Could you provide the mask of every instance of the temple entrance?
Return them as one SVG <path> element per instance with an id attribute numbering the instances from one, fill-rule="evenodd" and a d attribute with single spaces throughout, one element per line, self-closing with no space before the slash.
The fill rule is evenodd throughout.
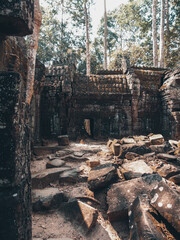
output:
<path id="1" fill-rule="evenodd" d="M 93 137 L 94 135 L 94 119 L 84 119 L 84 127 L 86 134 L 88 134 L 89 137 Z"/>

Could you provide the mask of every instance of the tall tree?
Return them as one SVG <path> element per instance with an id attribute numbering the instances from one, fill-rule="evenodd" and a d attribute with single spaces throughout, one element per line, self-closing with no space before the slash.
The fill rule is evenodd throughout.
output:
<path id="1" fill-rule="evenodd" d="M 91 62 L 90 51 L 89 46 L 90 48 L 89 37 L 89 23 L 87 9 L 87 0 L 84 0 L 84 8 L 85 20 L 86 36 L 86 75 L 90 75 L 91 71 Z"/>
<path id="2" fill-rule="evenodd" d="M 106 4 L 106 0 L 104 0 L 104 69 L 107 69 L 107 17 Z"/>
<path id="3" fill-rule="evenodd" d="M 161 0 L 161 17 L 160 32 L 160 67 L 164 67 L 164 48 L 165 44 L 164 39 L 165 41 L 164 37 L 164 33 L 165 17 L 165 3 L 164 1 L 166 0 Z"/>
<path id="4" fill-rule="evenodd" d="M 153 65 L 154 67 L 158 67 L 158 53 L 157 38 L 157 0 L 153 0 L 152 11 L 152 27 L 153 43 Z"/>

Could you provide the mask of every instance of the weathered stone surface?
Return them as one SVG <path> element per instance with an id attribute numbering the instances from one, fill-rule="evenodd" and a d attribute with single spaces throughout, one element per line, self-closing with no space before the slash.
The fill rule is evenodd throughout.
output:
<path id="1" fill-rule="evenodd" d="M 140 177 L 144 174 L 147 173 L 145 174 L 149 174 L 153 173 L 153 170 L 142 160 L 137 160 L 139 161 L 135 161 L 130 163 L 126 163 L 122 164 L 122 166 L 126 171 L 131 172 L 134 174 L 136 174 L 136 177 Z"/>
<path id="2" fill-rule="evenodd" d="M 162 145 L 150 145 L 149 147 L 153 152 L 158 153 L 165 153 L 165 149 L 166 145 L 164 144 L 160 144 Z"/>
<path id="3" fill-rule="evenodd" d="M 180 234 L 180 207 L 179 209 L 180 203 L 180 198 L 178 194 L 174 191 L 163 181 L 162 181 L 156 185 L 152 191 L 150 195 L 151 196 L 150 201 L 151 199 L 151 205 L 168 221 Z"/>
<path id="4" fill-rule="evenodd" d="M 152 145 L 160 145 L 164 143 L 164 139 L 162 135 L 161 134 L 157 134 L 155 135 L 149 136 L 150 141 Z"/>
<path id="5" fill-rule="evenodd" d="M 15 0 L 13 1 L 1 0 L 0 11 L 0 33 L 5 35 L 18 36 L 24 36 L 30 34 L 32 34 L 33 29 L 33 25 L 34 5 L 34 0 Z"/>
<path id="6" fill-rule="evenodd" d="M 144 143 L 143 144 L 139 144 L 139 143 L 137 144 L 123 144 L 122 147 L 122 153 L 121 157 L 125 157 L 125 156 L 127 152 L 131 152 L 141 155 L 152 152 L 152 150 L 150 148 L 146 147 Z"/>
<path id="7" fill-rule="evenodd" d="M 64 161 L 60 159 L 52 159 L 54 160 L 50 161 L 46 164 L 46 168 L 57 168 L 65 165 L 65 161 Z"/>
<path id="8" fill-rule="evenodd" d="M 164 153 L 160 154 L 157 154 L 157 157 L 160 159 L 166 160 L 167 161 L 171 161 L 169 162 L 173 161 L 176 161 L 177 159 L 177 157 L 169 154 L 164 154 L 166 153 L 162 154 Z"/>
<path id="9" fill-rule="evenodd" d="M 67 216 L 70 217 L 71 221 L 76 221 L 80 227 L 80 224 L 85 230 L 89 232 L 96 223 L 98 215 L 98 213 L 96 209 L 78 200 L 73 200 L 75 201 L 68 202 L 64 207 L 64 211 Z"/>
<path id="10" fill-rule="evenodd" d="M 86 164 L 91 168 L 92 168 L 96 167 L 100 165 L 100 161 L 98 158 L 97 160 L 93 159 L 95 160 L 90 160 L 86 161 Z"/>
<path id="11" fill-rule="evenodd" d="M 132 160 L 137 157 L 141 155 L 138 154 L 133 152 L 128 152 L 125 154 L 125 158 L 129 160 Z"/>
<path id="12" fill-rule="evenodd" d="M 94 169 L 89 172 L 88 183 L 88 185 L 91 190 L 95 190 L 106 186 L 112 183 L 113 179 L 115 179 L 116 175 L 116 168 L 111 164 L 105 164 L 94 168 Z"/>
<path id="13" fill-rule="evenodd" d="M 57 137 L 59 138 L 57 139 L 58 141 L 58 145 L 61 146 L 66 146 L 70 144 L 68 135 L 62 135 Z"/>
<path id="14" fill-rule="evenodd" d="M 128 212 L 129 219 L 130 239 L 131 240 L 136 239 L 159 240 L 163 240 L 167 239 L 165 235 L 162 233 L 158 227 L 160 223 L 156 221 L 150 213 L 154 212 L 151 207 L 149 203 L 148 195 L 140 195 L 142 196 L 136 198 L 133 203 Z"/>
<path id="15" fill-rule="evenodd" d="M 113 152 L 115 156 L 121 156 L 122 151 L 121 146 L 121 145 L 117 143 L 113 145 Z"/>
<path id="16" fill-rule="evenodd" d="M 42 190 L 37 189 L 39 190 L 36 189 L 32 191 L 32 206 L 34 211 L 47 210 L 52 209 L 59 208 L 61 203 L 67 201 L 67 199 L 63 193 L 58 190 L 58 188 L 47 188 Z"/>
<path id="17" fill-rule="evenodd" d="M 128 208 L 129 208 L 131 203 L 136 199 L 136 197 L 142 194 L 148 194 L 156 184 L 162 180 L 162 179 L 159 175 L 155 174 L 149 174 L 149 175 L 139 178 L 119 183 L 113 184 L 107 194 L 108 212 L 108 216 L 110 220 L 110 221 L 114 221 L 122 219 L 127 217 Z"/>
<path id="18" fill-rule="evenodd" d="M 32 175 L 32 188 L 37 188 L 39 189 L 47 187 L 49 184 L 54 182 L 58 180 L 59 180 L 59 174 L 69 170 L 71 169 L 70 167 L 66 166 L 67 167 L 56 168 L 48 169 L 36 174 Z"/>
<path id="19" fill-rule="evenodd" d="M 180 169 L 170 164 L 164 164 L 163 166 L 157 169 L 157 171 L 159 174 L 160 175 L 163 177 L 168 179 L 169 178 L 172 176 L 177 174 L 180 173 Z"/>
<path id="20" fill-rule="evenodd" d="M 79 170 L 75 169 L 71 169 L 62 173 L 60 173 L 59 180 L 59 182 L 69 182 L 74 183 L 78 181 Z"/>
<path id="21" fill-rule="evenodd" d="M 121 144 L 134 144 L 137 142 L 132 138 L 122 138 L 121 140 Z"/>
<path id="22" fill-rule="evenodd" d="M 173 176 L 169 178 L 168 179 L 168 180 L 173 182 L 178 185 L 180 185 L 180 173 L 178 174 Z"/>

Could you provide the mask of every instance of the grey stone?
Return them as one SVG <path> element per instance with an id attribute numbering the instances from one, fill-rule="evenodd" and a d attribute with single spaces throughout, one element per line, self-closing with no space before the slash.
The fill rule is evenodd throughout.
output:
<path id="1" fill-rule="evenodd" d="M 60 184 L 62 182 L 67 182 L 76 183 L 78 180 L 78 176 L 80 171 L 76 169 L 71 169 L 62 173 L 61 172 L 59 176 L 59 180 Z"/>
<path id="2" fill-rule="evenodd" d="M 34 211 L 36 211 L 59 208 L 61 203 L 67 201 L 67 197 L 65 197 L 65 195 L 56 188 L 48 188 L 40 190 L 38 189 L 36 189 L 32 191 L 32 206 Z"/>
<path id="3" fill-rule="evenodd" d="M 96 190 L 109 185 L 115 179 L 117 175 L 116 174 L 116 168 L 111 164 L 105 164 L 94 168 L 89 172 L 88 181 L 88 186 L 90 190 Z"/>
<path id="4" fill-rule="evenodd" d="M 61 167 L 65 165 L 65 161 L 64 161 L 60 159 L 52 159 L 54 160 L 50 161 L 46 164 L 46 168 L 56 168 Z"/>
<path id="5" fill-rule="evenodd" d="M 171 161 L 169 162 L 173 161 L 176 161 L 177 159 L 177 157 L 169 154 L 164 154 L 166 153 L 163 154 L 162 152 L 161 154 L 157 154 L 157 157 L 160 159 L 166 160 L 167 161 Z"/>
<path id="6" fill-rule="evenodd" d="M 108 212 L 108 216 L 110 221 L 114 221 L 129 217 L 128 216 L 128 209 L 133 202 L 136 198 L 137 197 L 142 194 L 148 194 L 152 190 L 154 186 L 158 184 L 162 179 L 158 174 L 149 174 L 149 175 L 131 180 L 114 184 L 112 185 L 110 189 L 107 193 Z"/>

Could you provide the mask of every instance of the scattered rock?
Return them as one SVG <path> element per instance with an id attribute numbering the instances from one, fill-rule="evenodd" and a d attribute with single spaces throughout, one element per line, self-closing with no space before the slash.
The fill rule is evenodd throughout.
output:
<path id="1" fill-rule="evenodd" d="M 98 160 L 93 159 L 95 160 L 90 160 L 86 161 L 87 165 L 91 168 L 92 168 L 96 167 L 100 165 L 100 160 L 96 159 Z"/>
<path id="2" fill-rule="evenodd" d="M 139 154 L 132 152 L 128 152 L 125 154 L 125 158 L 129 160 L 133 160 L 135 158 L 141 156 Z"/>
<path id="3" fill-rule="evenodd" d="M 69 142 L 69 138 L 68 135 L 62 135 L 57 137 L 59 147 L 60 146 L 66 146 L 70 144 Z"/>
<path id="4" fill-rule="evenodd" d="M 73 155 L 69 155 L 62 158 L 62 160 L 66 162 L 80 162 L 90 160 L 88 158 L 84 157 L 76 157 Z"/>
<path id="5" fill-rule="evenodd" d="M 158 153 L 165 153 L 165 149 L 166 145 L 164 144 L 160 144 L 162 145 L 150 145 L 149 147 L 153 152 Z"/>
<path id="6" fill-rule="evenodd" d="M 89 205 L 78 200 L 74 200 L 65 204 L 63 209 L 67 217 L 69 217 L 71 221 L 74 221 L 80 225 L 87 231 L 89 232 L 96 223 L 98 215 L 98 213 L 96 209 L 90 206 Z"/>
<path id="7" fill-rule="evenodd" d="M 160 145 L 164 143 L 164 139 L 162 135 L 160 134 L 154 134 L 156 135 L 152 134 L 154 135 L 150 136 L 149 137 L 151 144 L 152 145 Z"/>
<path id="8" fill-rule="evenodd" d="M 62 182 L 66 182 L 75 183 L 79 180 L 78 179 L 79 170 L 75 169 L 72 169 L 65 171 L 61 173 L 60 172 L 59 179 L 60 184 Z"/>
<path id="9" fill-rule="evenodd" d="M 162 178 L 157 174 L 149 174 L 149 175 L 131 180 L 114 184 L 111 187 L 107 194 L 108 212 L 107 211 L 108 215 L 110 221 L 114 221 L 129 217 L 128 216 L 128 207 L 129 209 L 131 203 L 135 200 L 135 198 L 142 194 L 148 194 L 156 184 L 162 180 Z"/>
<path id="10" fill-rule="evenodd" d="M 164 234 L 160 231 L 159 224 L 151 214 L 151 212 L 155 214 L 153 209 L 152 208 L 149 203 L 149 200 L 147 195 L 142 195 L 139 197 L 137 197 L 129 209 L 128 213 L 129 219 L 130 239 L 130 240 L 139 239 L 144 239 L 163 240 L 167 239 Z"/>
<path id="11" fill-rule="evenodd" d="M 113 145 L 113 152 L 114 156 L 121 156 L 122 152 L 121 145 L 118 143 L 117 143 Z"/>
<path id="12" fill-rule="evenodd" d="M 46 165 L 47 170 L 49 168 L 57 168 L 61 167 L 65 165 L 65 161 L 62 160 L 57 158 L 58 159 L 54 159 L 51 161 L 49 161 Z"/>
<path id="13" fill-rule="evenodd" d="M 157 154 L 157 157 L 160 159 L 166 160 L 167 161 L 171 161 L 169 162 L 173 161 L 176 161 L 177 159 L 177 157 L 169 154 L 164 154 L 166 153 L 163 154 L 162 152 L 161 154 Z"/>
<path id="14" fill-rule="evenodd" d="M 39 173 L 32 175 L 32 188 L 34 189 L 36 188 L 41 189 L 47 187 L 50 183 L 57 182 L 55 181 L 59 180 L 59 174 L 69 170 L 72 168 L 68 166 L 65 167 L 57 168 L 47 169 Z"/>
<path id="15" fill-rule="evenodd" d="M 122 158 L 125 157 L 126 153 L 128 152 L 132 152 L 140 155 L 144 155 L 144 154 L 152 152 L 152 150 L 148 147 L 145 146 L 145 143 L 141 144 L 143 143 L 138 143 L 134 144 L 126 144 L 122 145 L 122 154 L 121 156 Z"/>
<path id="16" fill-rule="evenodd" d="M 133 175 L 134 173 L 136 177 L 140 177 L 144 174 L 146 173 L 147 174 L 152 174 L 153 172 L 153 170 L 142 160 L 137 160 L 139 161 L 135 161 L 130 163 L 126 163 L 122 164 L 122 166 L 126 171 L 132 173 Z"/>
<path id="17" fill-rule="evenodd" d="M 160 175 L 163 177 L 168 179 L 169 178 L 172 176 L 177 174 L 180 173 L 180 169 L 179 169 L 176 167 L 170 164 L 163 164 L 163 166 L 161 168 L 157 169 L 157 171 L 159 174 Z"/>
<path id="18" fill-rule="evenodd" d="M 173 182 L 178 185 L 180 185 L 180 173 L 178 174 L 173 176 L 169 178 L 168 179 L 168 180 Z"/>
<path id="19" fill-rule="evenodd" d="M 48 188 L 41 190 L 37 189 L 32 191 L 32 206 L 34 211 L 37 211 L 49 209 L 54 209 L 59 207 L 61 203 L 67 201 L 67 199 L 63 193 L 58 190 L 58 188 Z"/>
<path id="20" fill-rule="evenodd" d="M 121 140 L 121 144 L 136 144 L 136 140 L 135 142 L 134 138 L 122 138 Z"/>
<path id="21" fill-rule="evenodd" d="M 151 205 L 168 221 L 176 230 L 176 231 L 180 233 L 180 198 L 178 194 L 174 191 L 163 181 L 160 182 L 160 183 L 155 186 L 150 195 L 151 196 L 150 201 L 151 199 Z"/>
<path id="22" fill-rule="evenodd" d="M 95 190 L 109 185 L 114 180 L 117 175 L 116 174 L 116 168 L 111 164 L 104 164 L 99 166 L 94 168 L 94 169 L 89 172 L 88 183 L 89 189 L 91 190 Z"/>
<path id="23" fill-rule="evenodd" d="M 60 158 L 65 156 L 68 155 L 72 154 L 73 152 L 74 151 L 66 150 L 61 150 L 56 152 L 56 157 L 60 157 Z"/>

